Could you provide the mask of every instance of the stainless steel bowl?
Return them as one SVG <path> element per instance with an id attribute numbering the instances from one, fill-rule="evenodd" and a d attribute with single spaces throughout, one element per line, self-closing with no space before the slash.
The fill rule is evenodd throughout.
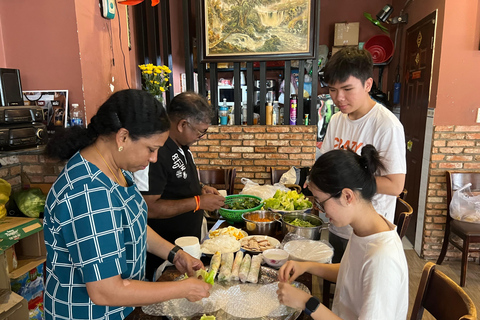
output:
<path id="1" fill-rule="evenodd" d="M 282 215 L 283 235 L 285 235 L 290 232 L 311 240 L 319 240 L 321 235 L 321 230 L 327 227 L 326 226 L 321 218 L 312 214 L 304 213 L 287 213 Z M 297 218 L 301 220 L 307 221 L 316 226 L 314 227 L 301 227 L 290 224 Z"/>
<path id="2" fill-rule="evenodd" d="M 253 235 L 260 235 L 275 236 L 281 222 L 281 214 L 269 211 L 253 211 L 251 212 L 243 213 L 242 216 L 246 224 L 246 230 L 248 234 Z M 257 219 L 269 219 L 269 222 L 261 222 Z"/>

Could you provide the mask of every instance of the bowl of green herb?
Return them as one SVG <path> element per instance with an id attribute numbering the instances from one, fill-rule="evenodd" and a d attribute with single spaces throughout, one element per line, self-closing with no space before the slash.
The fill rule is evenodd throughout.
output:
<path id="1" fill-rule="evenodd" d="M 222 208 L 219 209 L 219 214 L 226 220 L 230 223 L 243 222 L 242 214 L 248 212 L 259 210 L 263 206 L 263 202 L 261 198 L 256 196 L 250 195 L 231 195 L 226 197 L 225 204 Z"/>

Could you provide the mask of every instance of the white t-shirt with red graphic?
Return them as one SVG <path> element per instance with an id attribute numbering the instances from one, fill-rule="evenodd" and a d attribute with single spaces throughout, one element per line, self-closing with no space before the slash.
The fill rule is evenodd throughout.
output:
<path id="1" fill-rule="evenodd" d="M 389 110 L 377 102 L 372 109 L 365 115 L 359 119 L 355 120 L 349 119 L 347 114 L 339 112 L 333 115 L 329 124 L 327 130 L 320 152 L 322 154 L 334 149 L 342 149 L 350 148 L 360 155 L 362 146 L 370 144 L 376 148 L 382 158 L 382 162 L 385 167 L 385 172 L 379 172 L 378 175 L 399 174 L 406 174 L 406 153 L 404 129 L 397 117 Z M 393 223 L 395 213 L 396 197 L 394 196 L 382 194 L 376 194 L 372 200 L 375 210 Z M 345 239 L 349 239 L 353 229 L 349 226 L 338 228 L 330 223 L 330 231 L 336 235 Z"/>

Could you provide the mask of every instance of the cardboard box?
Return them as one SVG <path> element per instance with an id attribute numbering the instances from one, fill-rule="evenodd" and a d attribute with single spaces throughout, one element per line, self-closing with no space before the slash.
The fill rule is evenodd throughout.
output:
<path id="1" fill-rule="evenodd" d="M 334 46 L 358 45 L 359 41 L 359 22 L 354 22 L 350 23 L 335 23 Z"/>
<path id="2" fill-rule="evenodd" d="M 13 217 L 6 217 L 0 220 L 0 253 L 6 250 L 18 242 L 22 239 L 35 234 L 39 232 L 43 231 L 43 226 L 41 220 L 35 218 Z M 23 248 L 24 246 L 20 249 L 26 249 L 28 253 L 32 251 L 27 248 Z M 38 245 L 35 245 L 34 249 L 38 251 Z M 20 255 L 16 247 L 17 258 Z M 41 242 L 43 243 L 43 233 Z"/>
<path id="3" fill-rule="evenodd" d="M 28 309 L 27 302 L 24 298 L 8 289 L 2 289 L 0 292 L 0 319 L 11 320 L 24 320 L 29 318 L 29 314 Z"/>
<path id="4" fill-rule="evenodd" d="M 11 278 L 11 290 L 26 299 L 29 312 L 29 320 L 39 320 L 43 319 L 44 315 L 43 304 L 44 282 L 44 265 L 43 263 L 23 274 L 17 278 Z"/>

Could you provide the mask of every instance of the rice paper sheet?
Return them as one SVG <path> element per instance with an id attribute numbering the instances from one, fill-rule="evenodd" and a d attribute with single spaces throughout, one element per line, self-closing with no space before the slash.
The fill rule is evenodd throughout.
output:
<path id="1" fill-rule="evenodd" d="M 245 282 L 246 282 L 248 274 L 250 269 L 251 261 L 251 257 L 249 254 L 245 254 L 245 255 L 242 261 L 239 272 L 239 277 L 240 281 Z"/>
<path id="2" fill-rule="evenodd" d="M 214 315 L 217 320 L 231 320 L 240 318 L 249 319 L 276 320 L 290 320 L 295 319 L 300 315 L 302 311 L 293 309 L 280 304 L 276 292 L 278 288 L 278 280 L 277 282 L 278 271 L 267 267 L 260 267 L 260 274 L 258 284 L 247 283 L 243 283 L 239 281 L 231 281 L 227 283 L 215 283 L 210 292 L 210 297 L 196 302 L 190 302 L 186 299 L 177 299 L 142 307 L 143 312 L 150 315 L 157 316 L 166 316 L 172 320 L 195 320 L 200 318 L 203 314 Z M 298 282 L 294 282 L 295 286 L 308 293 L 311 293 L 306 286 Z"/>
<path id="3" fill-rule="evenodd" d="M 244 253 L 242 251 L 238 251 L 236 254 L 233 265 L 232 269 L 231 280 L 239 280 L 239 272 L 242 260 L 243 260 Z"/>

